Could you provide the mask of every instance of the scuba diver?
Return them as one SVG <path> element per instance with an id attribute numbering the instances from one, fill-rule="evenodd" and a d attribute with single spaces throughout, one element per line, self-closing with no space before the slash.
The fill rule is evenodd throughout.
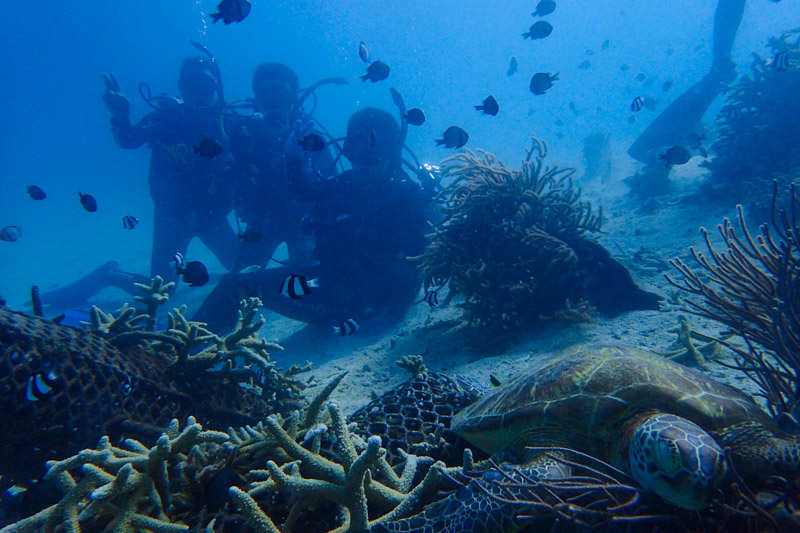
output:
<path id="1" fill-rule="evenodd" d="M 271 62 L 260 65 L 253 75 L 252 86 L 254 98 L 246 101 L 245 106 L 252 107 L 253 114 L 246 116 L 238 115 L 225 128 L 230 137 L 230 145 L 234 160 L 231 172 L 235 189 L 234 208 L 238 224 L 245 223 L 245 229 L 239 228 L 243 256 L 240 260 L 240 267 L 251 265 L 266 266 L 278 246 L 285 241 L 288 251 L 290 264 L 302 266 L 310 264 L 313 239 L 299 230 L 300 221 L 311 207 L 309 192 L 313 187 L 313 182 L 335 174 L 335 165 L 329 149 L 325 146 L 319 131 L 311 131 L 319 141 L 318 145 L 308 146 L 308 166 L 287 168 L 286 143 L 296 119 L 307 123 L 310 117 L 301 109 L 305 100 L 322 83 L 341 83 L 340 79 L 324 80 L 303 91 L 299 87 L 298 77 L 292 69 L 280 63 Z M 301 145 L 287 147 L 293 151 Z M 243 106 L 231 105 L 233 109 Z"/>
<path id="2" fill-rule="evenodd" d="M 416 181 L 412 181 L 402 169 L 401 153 L 404 143 L 404 135 L 394 118 L 382 109 L 366 108 L 355 113 L 349 120 L 341 153 L 350 161 L 352 168 L 331 179 L 317 181 L 308 192 L 315 203 L 300 229 L 314 238 L 313 258 L 317 264 L 302 268 L 287 266 L 225 275 L 192 319 L 208 323 L 212 330 L 221 331 L 233 325 L 240 299 L 251 296 L 259 296 L 265 307 L 288 317 L 314 325 L 330 328 L 343 336 L 358 329 L 377 331 L 400 320 L 419 292 L 421 283 L 417 268 L 407 257 L 419 255 L 425 248 L 430 197 Z M 287 166 L 302 166 L 305 154 L 288 148 L 304 134 L 299 123 L 287 142 Z"/>
<path id="3" fill-rule="evenodd" d="M 221 114 L 224 108 L 219 70 L 209 53 L 184 60 L 180 67 L 179 86 L 180 100 L 164 96 L 153 98 L 144 94 L 145 100 L 156 109 L 133 126 L 130 121 L 130 104 L 113 73 L 104 75 L 106 86 L 103 101 L 111 113 L 112 134 L 122 148 L 134 149 L 148 143 L 151 150 L 149 185 L 154 208 L 153 241 L 150 272 L 152 276 L 159 275 L 168 280 L 176 278 L 170 263 L 176 252 L 185 255 L 190 241 L 198 236 L 226 269 L 236 270 L 239 244 L 226 216 L 232 210 L 233 190 L 225 178 L 227 157 L 205 152 L 209 147 L 221 147 L 225 143 L 220 125 Z"/>
<path id="4" fill-rule="evenodd" d="M 682 147 L 687 144 L 708 108 L 721 91 L 736 78 L 736 67 L 731 58 L 731 52 L 737 31 L 743 16 L 746 0 L 718 0 L 714 16 L 712 65 L 708 73 L 680 96 L 655 118 L 627 150 L 630 156 L 646 165 L 642 176 L 643 182 L 639 187 L 653 194 L 663 194 L 669 190 L 668 176 L 672 166 L 659 163 L 659 154 L 663 160 L 663 151 L 672 147 Z"/>
<path id="5" fill-rule="evenodd" d="M 173 264 L 176 254 L 185 255 L 190 241 L 198 236 L 226 269 L 237 270 L 240 245 L 226 217 L 232 208 L 233 189 L 226 177 L 230 156 L 207 151 L 209 147 L 220 149 L 225 142 L 221 126 L 221 115 L 225 107 L 220 73 L 215 60 L 208 50 L 197 42 L 191 43 L 205 54 L 189 58 L 181 63 L 178 84 L 180 99 L 164 95 L 153 97 L 145 83 L 140 84 L 139 89 L 143 98 L 154 110 L 135 125 L 130 122 L 130 101 L 121 91 L 119 82 L 113 74 L 103 74 L 106 89 L 102 99 L 111 113 L 111 128 L 115 139 L 122 148 L 134 149 L 148 143 L 151 150 L 149 185 L 154 208 L 154 223 L 150 270 L 151 276 L 160 275 L 167 280 L 178 280 Z M 134 283 L 149 283 L 150 277 L 123 271 L 117 261 L 109 261 L 75 282 L 43 294 L 41 299 L 50 312 L 61 312 L 82 306 L 91 297 L 104 288 L 113 286 L 130 293 L 135 292 Z"/>

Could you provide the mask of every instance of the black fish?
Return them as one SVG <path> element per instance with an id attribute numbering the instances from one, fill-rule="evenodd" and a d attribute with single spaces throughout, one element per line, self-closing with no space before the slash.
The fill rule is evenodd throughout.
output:
<path id="1" fill-rule="evenodd" d="M 314 152 L 318 152 L 324 149 L 326 144 L 320 135 L 312 133 L 302 138 L 297 141 L 298 145 L 302 147 L 303 150 Z"/>
<path id="2" fill-rule="evenodd" d="M 665 153 L 660 155 L 660 158 L 664 164 L 666 166 L 670 167 L 674 165 L 681 165 L 687 163 L 691 157 L 691 154 L 684 146 L 677 145 L 668 149 Z"/>
<path id="3" fill-rule="evenodd" d="M 620 70 L 623 72 L 627 72 L 629 69 L 630 71 L 630 66 L 626 63 L 624 63 L 620 65 Z"/>
<path id="4" fill-rule="evenodd" d="M 263 237 L 263 233 L 256 230 L 252 228 L 248 228 L 243 232 L 239 232 L 237 236 L 239 240 L 248 243 L 252 243 L 259 242 Z"/>
<path id="5" fill-rule="evenodd" d="M 365 63 L 370 63 L 370 51 L 366 44 L 361 40 L 359 47 L 358 54 L 361 60 Z"/>
<path id="6" fill-rule="evenodd" d="M 438 296 L 437 291 L 433 290 L 429 290 L 426 294 L 422 300 L 431 307 L 433 307 L 439 304 L 439 300 Z"/>
<path id="7" fill-rule="evenodd" d="M 96 212 L 98 207 L 96 199 L 90 195 L 79 192 L 80 203 L 86 211 L 91 212 Z"/>
<path id="8" fill-rule="evenodd" d="M 381 61 L 374 61 L 367 67 L 367 73 L 361 76 L 362 81 L 371 80 L 373 83 L 387 79 L 390 72 L 390 67 L 385 63 Z"/>
<path id="9" fill-rule="evenodd" d="M 610 45 L 610 40 L 608 39 L 606 39 L 602 42 L 601 47 L 601 51 L 604 51 L 608 49 Z"/>
<path id="10" fill-rule="evenodd" d="M 291 299 L 299 300 L 312 293 L 311 288 L 318 288 L 319 286 L 317 278 L 309 279 L 302 275 L 292 274 L 283 279 L 280 290 L 281 294 Z"/>
<path id="11" fill-rule="evenodd" d="M 545 16 L 551 13 L 555 10 L 556 6 L 555 1 L 551 0 L 540 0 L 531 16 Z"/>
<path id="12" fill-rule="evenodd" d="M 420 126 L 425 123 L 426 118 L 423 111 L 418 108 L 409 109 L 405 115 L 405 117 L 408 123 L 415 126 Z"/>
<path id="13" fill-rule="evenodd" d="M 0 232 L 0 240 L 8 242 L 13 242 L 17 241 L 21 234 L 21 226 L 15 225 L 11 225 L 3 228 Z"/>
<path id="14" fill-rule="evenodd" d="M 27 187 L 27 192 L 30 197 L 34 200 L 42 200 L 47 197 L 46 193 L 40 187 L 36 185 L 31 185 Z"/>
<path id="15" fill-rule="evenodd" d="M 221 18 L 226 25 L 236 22 L 240 22 L 246 18 L 250 12 L 251 8 L 251 3 L 247 0 L 222 0 L 217 7 L 219 12 L 210 15 L 213 19 L 213 24 L 220 20 Z"/>
<path id="16" fill-rule="evenodd" d="M 776 53 L 772 61 L 772 66 L 775 70 L 780 71 L 786 71 L 789 67 L 789 56 L 788 52 L 784 50 Z"/>
<path id="17" fill-rule="evenodd" d="M 551 34 L 553 29 L 552 25 L 546 21 L 538 21 L 530 27 L 528 32 L 522 34 L 524 38 L 529 38 L 532 40 L 536 40 L 545 38 Z"/>
<path id="18" fill-rule="evenodd" d="M 184 256 L 180 253 L 176 253 L 174 258 L 176 273 L 182 277 L 184 282 L 188 284 L 192 287 L 197 287 L 205 285 L 209 280 L 209 275 L 206 266 L 202 263 L 198 261 L 192 261 L 188 263 L 184 263 Z"/>
<path id="19" fill-rule="evenodd" d="M 223 150 L 221 145 L 217 142 L 215 140 L 206 138 L 202 140 L 196 145 L 194 147 L 193 151 L 201 157 L 205 157 L 211 159 L 221 154 Z"/>
<path id="20" fill-rule="evenodd" d="M 537 95 L 541 95 L 551 88 L 553 84 L 552 82 L 558 80 L 558 73 L 551 75 L 548 73 L 538 73 L 533 75 L 530 84 L 530 91 Z"/>
<path id="21" fill-rule="evenodd" d="M 460 148 L 466 144 L 469 138 L 467 132 L 461 128 L 456 126 L 451 126 L 444 132 L 443 139 L 436 140 L 437 147 L 443 145 L 447 148 Z"/>
<path id="22" fill-rule="evenodd" d="M 662 89 L 665 93 L 666 92 L 670 91 L 673 85 L 673 82 L 669 80 L 665 81 L 662 87 Z"/>
<path id="23" fill-rule="evenodd" d="M 516 57 L 512 56 L 507 72 L 507 76 L 511 76 L 516 73 L 518 69 L 518 65 Z"/>
<path id="24" fill-rule="evenodd" d="M 637 74 L 636 79 L 638 81 L 643 81 L 646 79 L 646 75 L 645 74 L 640 72 L 641 73 Z"/>
<path id="25" fill-rule="evenodd" d="M 130 230 L 134 229 L 139 222 L 139 220 L 136 216 L 128 215 L 123 217 L 123 228 Z"/>
<path id="26" fill-rule="evenodd" d="M 644 98 L 640 96 L 636 96 L 633 100 L 630 107 L 632 112 L 637 112 L 641 110 L 644 104 Z"/>
<path id="27" fill-rule="evenodd" d="M 499 111 L 499 105 L 495 98 L 490 94 L 483 102 L 481 105 L 476 105 L 474 109 L 481 111 L 485 114 L 493 116 L 496 116 Z"/>
<path id="28" fill-rule="evenodd" d="M 334 333 L 341 336 L 346 336 L 351 335 L 358 331 L 360 327 L 360 323 L 354 319 L 347 319 L 342 322 L 338 325 L 333 327 Z"/>
<path id="29" fill-rule="evenodd" d="M 50 365 L 45 365 L 43 371 L 35 374 L 28 378 L 26 389 L 26 400 L 32 402 L 37 402 L 47 398 L 57 386 L 59 376 Z"/>

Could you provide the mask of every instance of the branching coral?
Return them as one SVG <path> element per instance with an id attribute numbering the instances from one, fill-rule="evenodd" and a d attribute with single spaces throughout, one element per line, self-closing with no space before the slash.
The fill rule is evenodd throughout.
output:
<path id="1" fill-rule="evenodd" d="M 773 195 L 773 232 L 766 223 L 760 227 L 760 235 L 752 235 L 746 226 L 742 207 L 738 207 L 741 236 L 727 217 L 718 229 L 727 249 L 721 253 L 715 248 L 707 231 L 702 228 L 709 256 L 691 248 L 692 255 L 706 274 L 703 278 L 678 258 L 671 262 L 683 276 L 683 283 L 677 283 L 667 276 L 668 280 L 681 289 L 702 298 L 702 302 L 686 301 L 689 312 L 722 322 L 747 341 L 750 350 L 737 349 L 738 367 L 759 385 L 773 416 L 786 415 L 797 417 L 800 398 L 800 218 L 800 198 L 792 187 L 789 209 L 777 209 L 777 183 Z"/>
<path id="2" fill-rule="evenodd" d="M 798 39 L 800 28 L 769 39 L 768 46 L 773 57 L 766 59 L 754 54 L 750 76 L 743 76 L 739 82 L 730 89 L 719 117 L 719 135 L 711 147 L 714 157 L 706 166 L 711 169 L 711 184 L 737 189 L 737 197 L 746 198 L 769 213 L 768 196 L 764 194 L 767 181 L 779 177 L 782 189 L 792 182 L 798 183 L 797 171 L 800 166 L 800 154 L 796 148 L 800 140 L 797 124 L 800 119 L 800 102 L 796 97 L 797 88 L 800 83 L 800 43 Z M 774 55 L 785 51 L 789 57 L 787 69 L 778 69 L 772 62 Z"/>
<path id="3" fill-rule="evenodd" d="M 228 434 L 205 430 L 190 416 L 183 431 L 175 419 L 151 449 L 136 440 L 128 439 L 119 447 L 112 446 L 108 437 L 102 437 L 96 449 L 85 450 L 68 459 L 49 463 L 45 479 L 51 479 L 65 494 L 62 500 L 32 516 L 0 530 L 4 533 L 51 532 L 64 529 L 73 532 L 80 532 L 82 525 L 91 524 L 95 527 L 105 527 L 107 531 L 123 531 L 144 530 L 169 533 L 189 530 L 186 525 L 172 523 L 167 515 L 170 505 L 170 482 L 167 471 L 168 462 L 182 460 L 196 446 L 212 443 L 217 444 L 228 440 Z"/>
<path id="4" fill-rule="evenodd" d="M 442 162 L 442 169 L 455 180 L 440 194 L 446 219 L 436 226 L 431 242 L 420 260 L 426 286 L 439 286 L 449 282 L 451 289 L 466 296 L 464 306 L 469 323 L 496 330 L 513 330 L 561 310 L 568 298 L 579 299 L 573 292 L 581 285 L 580 258 L 574 246 L 588 233 L 599 231 L 603 213 L 594 211 L 589 203 L 581 200 L 581 194 L 571 181 L 575 169 L 544 166 L 547 146 L 534 138 L 520 171 L 509 169 L 492 154 L 484 151 L 460 153 Z"/>

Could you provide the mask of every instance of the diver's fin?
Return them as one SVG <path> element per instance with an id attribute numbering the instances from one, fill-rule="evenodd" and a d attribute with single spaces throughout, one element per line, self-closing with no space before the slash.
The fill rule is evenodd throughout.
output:
<path id="1" fill-rule="evenodd" d="M 714 21 L 714 29 L 713 58 L 710 72 L 703 78 L 684 93 L 656 117 L 629 148 L 628 155 L 644 163 L 652 163 L 653 155 L 658 149 L 680 144 L 686 136 L 703 116 L 710 105 L 725 85 L 735 79 L 735 68 L 730 56 L 735 37 L 743 15 L 746 0 L 718 0 Z"/>

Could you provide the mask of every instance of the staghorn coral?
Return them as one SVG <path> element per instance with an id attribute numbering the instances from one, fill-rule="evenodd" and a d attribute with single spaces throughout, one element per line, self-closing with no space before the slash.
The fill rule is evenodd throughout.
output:
<path id="1" fill-rule="evenodd" d="M 191 416 L 182 431 L 178 422 L 175 418 L 155 445 L 149 449 L 140 442 L 132 439 L 125 440 L 120 447 L 113 446 L 107 436 L 100 439 L 97 449 L 87 449 L 65 460 L 49 462 L 45 479 L 51 479 L 65 494 L 60 502 L 16 523 L 1 529 L 1 533 L 52 532 L 63 529 L 76 533 L 82 531 L 82 526 L 90 524 L 92 528 L 104 527 L 109 531 L 130 531 L 145 530 L 167 533 L 187 531 L 189 526 L 173 523 L 167 514 L 170 507 L 170 483 L 167 466 L 169 462 L 183 460 L 188 452 L 196 446 L 221 443 L 229 439 L 227 434 L 214 431 L 205 431 Z"/>
<path id="2" fill-rule="evenodd" d="M 746 208 L 759 214 L 769 214 L 769 196 L 766 192 L 770 181 L 777 178 L 783 191 L 792 183 L 800 183 L 800 153 L 796 150 L 800 137 L 796 126 L 800 118 L 800 102 L 796 97 L 797 88 L 800 83 L 800 27 L 770 38 L 767 44 L 771 55 L 784 51 L 788 53 L 789 63 L 787 70 L 777 70 L 771 61 L 754 53 L 749 76 L 744 76 L 728 89 L 726 99 L 718 117 L 719 134 L 710 148 L 714 158 L 704 165 L 712 171 L 709 183 L 714 188 L 732 189 L 736 198 L 748 198 Z"/>
<path id="3" fill-rule="evenodd" d="M 760 235 L 752 235 L 746 225 L 742 207 L 738 205 L 740 235 L 727 217 L 717 228 L 728 250 L 720 252 L 712 245 L 708 230 L 701 228 L 709 256 L 690 248 L 693 257 L 704 271 L 704 278 L 678 258 L 670 262 L 684 276 L 681 284 L 666 276 L 668 281 L 682 290 L 702 298 L 701 302 L 686 299 L 686 311 L 721 322 L 747 341 L 748 350 L 731 347 L 737 354 L 737 367 L 760 386 L 770 412 L 776 418 L 783 416 L 797 419 L 800 400 L 800 218 L 800 197 L 792 186 L 788 208 L 779 209 L 777 205 L 778 182 L 773 184 L 773 231 L 766 223 L 760 227 Z"/>
<path id="4" fill-rule="evenodd" d="M 510 169 L 488 152 L 467 150 L 443 161 L 442 168 L 454 180 L 438 197 L 443 203 L 444 220 L 436 225 L 425 253 L 419 259 L 426 287 L 449 285 L 452 291 L 466 296 L 463 306 L 469 324 L 489 331 L 486 337 L 495 338 L 494 333 L 515 331 L 561 311 L 568 313 L 565 302 L 585 300 L 602 312 L 616 312 L 637 308 L 656 308 L 656 299 L 650 295 L 642 298 L 626 270 L 611 258 L 607 251 L 587 238 L 587 234 L 598 232 L 601 226 L 602 211 L 595 212 L 572 182 L 574 169 L 544 166 L 548 147 L 534 137 L 520 171 Z"/>

